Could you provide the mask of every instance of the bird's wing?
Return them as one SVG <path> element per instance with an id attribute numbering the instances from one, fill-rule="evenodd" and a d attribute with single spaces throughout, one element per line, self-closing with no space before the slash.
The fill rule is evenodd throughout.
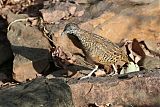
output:
<path id="1" fill-rule="evenodd" d="M 120 47 L 111 41 L 103 37 L 96 34 L 93 35 L 93 40 L 96 40 L 97 43 L 103 45 L 104 48 L 109 51 L 114 52 L 115 52 L 115 54 L 121 53 L 123 51 L 119 48 Z"/>
<path id="2" fill-rule="evenodd" d="M 94 37 L 94 41 L 95 39 L 98 43 L 97 42 L 97 46 L 98 44 L 103 46 L 103 51 L 104 53 L 106 49 L 108 53 L 109 52 L 112 56 L 112 59 L 116 59 L 113 57 L 117 57 L 117 58 L 126 62 L 128 62 L 128 58 L 124 51 L 117 45 L 112 42 L 109 40 L 105 38 L 98 35 L 94 34 L 93 39 Z"/>

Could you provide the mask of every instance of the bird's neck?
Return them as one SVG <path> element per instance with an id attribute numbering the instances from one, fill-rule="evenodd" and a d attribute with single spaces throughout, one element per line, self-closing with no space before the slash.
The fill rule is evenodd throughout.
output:
<path id="1" fill-rule="evenodd" d="M 82 29 L 78 30 L 77 29 L 76 33 L 73 34 L 80 40 L 82 41 L 87 37 L 83 34 L 85 34 L 84 31 L 85 30 L 80 30 Z"/>

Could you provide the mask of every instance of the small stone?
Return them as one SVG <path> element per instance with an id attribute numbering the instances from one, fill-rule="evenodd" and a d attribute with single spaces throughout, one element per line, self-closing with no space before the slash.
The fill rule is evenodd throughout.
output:
<path id="1" fill-rule="evenodd" d="M 147 4 L 152 2 L 156 0 L 129 0 L 129 1 L 139 4 Z"/>
<path id="2" fill-rule="evenodd" d="M 4 82 L 0 81 L 0 87 L 4 84 L 2 83 Z"/>
<path id="3" fill-rule="evenodd" d="M 72 16 L 74 14 L 76 10 L 76 6 L 72 6 L 69 8 L 69 12 Z"/>
<path id="4" fill-rule="evenodd" d="M 75 13 L 75 17 L 76 16 L 80 17 L 84 15 L 84 10 L 80 11 L 78 11 Z"/>
<path id="5" fill-rule="evenodd" d="M 52 75 L 50 74 L 46 76 L 47 79 L 51 79 L 56 78 Z"/>
<path id="6" fill-rule="evenodd" d="M 13 77 L 16 81 L 21 82 L 25 82 L 27 80 L 31 80 L 36 78 L 37 77 L 41 76 L 42 71 L 43 72 L 46 72 L 48 69 L 50 65 L 49 64 L 48 59 L 40 59 L 32 62 L 19 65 L 15 66 L 13 72 L 14 72 Z"/>
<path id="7" fill-rule="evenodd" d="M 12 3 L 17 3 L 21 1 L 22 0 L 11 0 Z"/>
<path id="8" fill-rule="evenodd" d="M 78 4 L 87 4 L 91 1 L 96 1 L 94 0 L 76 0 L 74 1 Z"/>
<path id="9" fill-rule="evenodd" d="M 104 70 L 100 70 L 100 69 L 95 72 L 96 77 L 99 77 L 106 76 L 106 74 Z"/>

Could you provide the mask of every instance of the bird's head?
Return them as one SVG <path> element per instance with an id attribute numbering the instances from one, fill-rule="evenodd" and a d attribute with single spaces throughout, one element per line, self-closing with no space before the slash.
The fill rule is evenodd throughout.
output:
<path id="1" fill-rule="evenodd" d="M 75 32 L 77 32 L 79 28 L 77 24 L 73 23 L 69 23 L 65 26 L 64 30 L 61 35 L 64 36 L 62 35 L 69 34 L 73 34 L 73 35 L 77 33 Z"/>

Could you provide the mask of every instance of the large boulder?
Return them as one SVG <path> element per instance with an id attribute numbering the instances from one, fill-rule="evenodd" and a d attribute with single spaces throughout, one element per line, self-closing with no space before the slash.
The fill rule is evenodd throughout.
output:
<path id="1" fill-rule="evenodd" d="M 98 78 L 93 77 L 89 79 L 79 81 L 74 79 L 75 80 L 70 80 L 68 84 L 70 85 L 72 92 L 73 96 L 73 100 L 76 107 L 91 107 L 88 105 L 110 105 L 114 107 L 128 107 L 132 106 L 141 107 L 159 107 L 160 105 L 160 78 L 160 71 L 158 68 L 157 70 L 138 72 L 140 73 L 131 73 L 127 75 L 122 75 L 118 77 L 116 75 L 112 77 L 109 76 L 105 77 L 96 77 Z M 101 106 L 90 106 L 93 107 L 101 107 Z M 102 107 L 106 107 L 107 106 L 103 106 Z"/>
<path id="2" fill-rule="evenodd" d="M 34 80 L 24 84 L 19 85 L 13 88 L 13 87 L 8 88 L 0 90 L 0 95 L 1 93 L 0 100 L 0 107 L 74 107 L 72 100 L 72 96 L 70 88 L 64 81 L 57 79 L 50 79 L 42 78 L 38 78 Z"/>

